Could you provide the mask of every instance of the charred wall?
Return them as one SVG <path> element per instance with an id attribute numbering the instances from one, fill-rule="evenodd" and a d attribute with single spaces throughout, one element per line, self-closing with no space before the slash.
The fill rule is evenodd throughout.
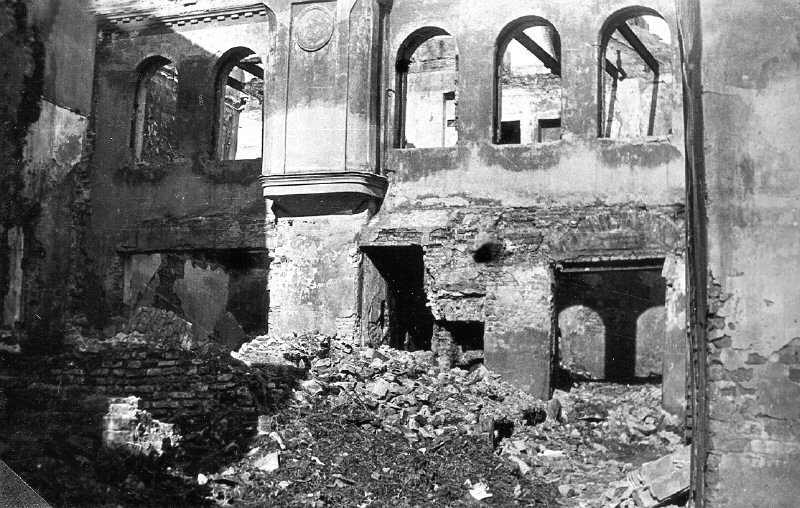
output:
<path id="1" fill-rule="evenodd" d="M 487 366 L 540 397 L 549 397 L 554 352 L 553 301 L 554 267 L 562 262 L 619 262 L 661 258 L 675 263 L 683 257 L 684 200 L 681 110 L 679 100 L 664 100 L 660 107 L 672 136 L 598 139 L 598 54 L 594 49 L 605 20 L 627 5 L 605 1 L 591 13 L 577 6 L 558 4 L 531 7 L 507 1 L 478 6 L 465 1 L 394 2 L 385 68 L 396 69 L 392 60 L 421 26 L 437 27 L 449 34 L 458 53 L 456 88 L 458 141 L 453 147 L 388 149 L 385 162 L 391 185 L 380 210 L 359 235 L 358 243 L 368 258 L 377 249 L 422 247 L 426 306 L 418 319 L 434 321 L 432 345 L 440 355 L 462 358 L 470 346 L 452 347 L 460 332 L 471 337 L 463 340 L 474 345 L 479 335 Z M 561 138 L 537 143 L 495 144 L 498 83 L 496 45 L 506 26 L 529 15 L 552 24 L 560 36 Z M 375 331 L 374 297 L 383 293 L 369 289 L 368 283 L 376 283 L 368 261 L 363 267 L 362 331 Z M 530 80 L 524 84 L 532 101 L 548 102 L 553 80 Z M 403 109 L 394 107 L 403 97 L 390 95 L 388 126 L 390 140 Z M 674 6 L 662 1 L 645 6 L 659 13 L 674 28 Z M 677 61 L 677 45 L 659 45 L 659 57 Z M 684 329 L 679 312 L 670 313 L 673 329 Z M 662 88 L 669 97 L 681 97 L 672 81 Z M 453 19 L 482 20 L 478 23 L 453 24 Z M 396 73 L 390 72 L 386 83 L 395 83 Z M 685 344 L 678 340 L 675 348 L 685 351 Z"/>
<path id="2" fill-rule="evenodd" d="M 8 1 L 0 7 L 2 58 L 2 142 L 1 153 L 3 194 L 0 209 L 0 290 L 3 298 L 3 334 L 11 349 L 17 349 L 19 343 L 31 350 L 51 349 L 58 346 L 75 293 L 70 281 L 76 244 L 86 212 L 84 206 L 87 189 L 83 166 L 87 137 L 88 115 L 91 108 L 91 88 L 94 51 L 94 20 L 82 10 L 83 3 L 66 5 L 59 1 L 37 2 Z"/>

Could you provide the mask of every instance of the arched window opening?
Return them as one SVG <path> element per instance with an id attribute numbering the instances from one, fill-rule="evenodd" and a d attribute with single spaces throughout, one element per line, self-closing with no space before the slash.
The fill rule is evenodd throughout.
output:
<path id="1" fill-rule="evenodd" d="M 262 157 L 263 127 L 264 73 L 261 58 L 248 49 L 240 48 L 230 52 L 224 59 L 218 75 L 217 90 L 218 103 L 215 141 L 217 157 L 221 160 L 233 160 L 254 159 Z"/>
<path id="2" fill-rule="evenodd" d="M 671 36 L 668 24 L 653 11 L 625 13 L 610 18 L 602 34 L 601 43 L 599 137 L 612 138 L 623 138 L 653 136 L 664 136 L 672 133 L 672 96 L 673 76 Z"/>
<path id="3" fill-rule="evenodd" d="M 178 71 L 174 64 L 164 57 L 154 57 L 144 62 L 140 67 L 139 78 L 135 101 L 134 126 L 132 140 L 133 155 L 135 162 L 145 164 L 162 164 L 172 162 L 176 145 L 174 135 L 177 112 Z"/>
<path id="4" fill-rule="evenodd" d="M 562 133 L 561 124 L 562 94 L 560 38 L 554 27 L 544 19 L 531 17 L 519 20 L 509 25 L 500 36 L 497 51 L 497 92 L 495 142 L 499 144 L 526 144 L 559 140 Z"/>
<path id="5" fill-rule="evenodd" d="M 429 27 L 417 31 L 409 37 L 403 45 L 398 55 L 397 68 L 399 98 L 397 116 L 397 129 L 395 146 L 401 148 L 425 148 L 454 146 L 458 139 L 458 95 L 457 91 L 458 75 L 458 51 L 454 38 L 442 29 Z"/>

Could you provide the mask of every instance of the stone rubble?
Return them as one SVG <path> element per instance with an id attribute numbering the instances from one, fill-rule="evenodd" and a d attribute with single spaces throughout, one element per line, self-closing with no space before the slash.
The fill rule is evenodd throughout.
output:
<path id="1" fill-rule="evenodd" d="M 454 431 L 464 434 L 478 434 L 488 432 L 496 420 L 508 421 L 519 425 L 544 421 L 547 413 L 546 404 L 500 380 L 498 375 L 492 374 L 481 364 L 469 371 L 461 369 L 443 369 L 437 366 L 432 353 L 428 351 L 406 352 L 383 346 L 377 349 L 361 347 L 354 342 L 343 340 L 335 340 L 330 342 L 330 349 L 312 361 L 310 373 L 314 378 L 301 384 L 302 389 L 294 393 L 298 402 L 305 403 L 322 392 L 374 409 L 380 425 L 399 428 L 411 441 L 439 436 L 446 432 Z"/>
<path id="2" fill-rule="evenodd" d="M 482 436 L 495 446 L 495 452 L 520 474 L 555 487 L 560 506 L 591 507 L 642 507 L 667 506 L 668 501 L 682 502 L 686 492 L 679 460 L 673 463 L 669 457 L 643 465 L 638 477 L 630 473 L 645 461 L 685 450 L 682 437 L 677 433 L 682 421 L 660 409 L 660 387 L 652 385 L 625 386 L 596 383 L 579 384 L 568 391 L 557 391 L 547 404 L 508 384 L 479 364 L 467 371 L 459 368 L 450 369 L 439 366 L 431 351 L 405 352 L 384 346 L 377 348 L 364 347 L 349 339 L 330 339 L 316 334 L 299 334 L 278 338 L 262 338 L 242 348 L 238 355 L 258 364 L 258 352 L 271 348 L 270 359 L 279 354 L 291 365 L 310 365 L 309 378 L 297 384 L 292 395 L 295 406 L 312 412 L 315 403 L 325 400 L 335 407 L 358 407 L 358 424 L 402 435 L 421 450 L 434 450 L 448 436 Z M 309 435 L 281 429 L 280 425 L 265 415 L 259 419 L 259 434 L 268 435 L 281 449 L 271 445 L 275 458 L 293 441 L 314 439 Z M 251 467 L 266 459 L 267 448 L 250 450 Z M 673 471 L 679 470 L 678 479 L 669 484 Z"/>
<path id="3" fill-rule="evenodd" d="M 266 364 L 299 368 L 307 370 L 310 366 L 311 359 L 319 353 L 330 342 L 330 338 L 315 332 L 298 332 L 279 337 L 260 336 L 242 345 L 238 351 L 232 352 L 231 356 L 249 366 L 261 364 Z"/>
<path id="4" fill-rule="evenodd" d="M 181 438 L 174 429 L 174 425 L 162 422 L 153 418 L 148 412 L 139 409 L 139 397 L 109 398 L 109 411 L 103 421 L 103 441 L 105 446 L 119 453 L 130 456 L 140 456 L 146 458 L 158 458 L 172 451 L 179 443 Z"/>

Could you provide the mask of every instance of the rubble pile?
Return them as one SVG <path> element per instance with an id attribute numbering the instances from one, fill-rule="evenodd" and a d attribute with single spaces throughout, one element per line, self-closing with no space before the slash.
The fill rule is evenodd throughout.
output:
<path id="1" fill-rule="evenodd" d="M 559 420 L 548 420 L 537 426 L 522 427 L 500 445 L 500 454 L 518 465 L 522 474 L 531 474 L 558 488 L 561 497 L 559 501 L 563 506 L 593 507 L 667 506 L 663 504 L 643 504 L 634 496 L 643 487 L 627 481 L 628 474 L 644 463 L 683 448 L 683 440 L 678 433 L 680 422 L 678 418 L 660 409 L 661 387 L 646 384 L 630 386 L 598 383 L 586 383 L 574 387 L 569 391 L 555 391 L 554 398 L 563 407 Z"/>
<path id="2" fill-rule="evenodd" d="M 242 345 L 238 351 L 232 352 L 231 356 L 249 366 L 258 365 L 287 366 L 305 370 L 310 369 L 312 358 L 325 354 L 330 346 L 331 338 L 316 332 L 298 332 L 279 337 L 260 336 Z"/>
<path id="3" fill-rule="evenodd" d="M 683 441 L 678 432 L 680 420 L 660 410 L 660 387 L 646 384 L 630 386 L 589 383 L 556 393 L 554 399 L 547 404 L 502 381 L 480 364 L 468 370 L 441 368 L 430 352 L 405 352 L 392 349 L 362 347 L 349 340 L 304 336 L 299 344 L 291 345 L 292 337 L 266 339 L 240 352 L 257 361 L 256 349 L 272 347 L 295 356 L 294 365 L 310 364 L 309 377 L 297 384 L 290 407 L 282 413 L 261 416 L 254 446 L 240 462 L 218 473 L 203 472 L 199 478 L 212 488 L 212 497 L 221 504 L 268 499 L 276 506 L 328 506 L 324 503 L 352 506 L 404 505 L 388 501 L 375 490 L 406 493 L 404 481 L 393 490 L 382 483 L 404 475 L 432 475 L 416 487 L 423 490 L 415 502 L 450 504 L 455 499 L 500 506 L 556 503 L 563 506 L 590 507 L 666 506 L 682 502 L 686 492 L 681 475 L 666 467 L 641 465 L 673 452 L 683 453 Z M 418 455 L 419 465 L 388 467 L 383 455 Z M 443 457 L 455 445 L 468 449 L 460 459 Z M 436 469 L 438 461 L 451 462 L 451 478 Z M 445 497 L 438 491 L 444 483 L 456 489 Z M 475 470 L 473 466 L 493 460 L 491 470 Z M 640 465 L 647 475 L 635 474 Z M 662 471 L 672 482 L 657 476 Z M 391 445 L 393 452 L 379 451 Z"/>
<path id="4" fill-rule="evenodd" d="M 313 359 L 310 380 L 301 383 L 302 390 L 295 397 L 303 403 L 322 393 L 330 393 L 342 403 L 362 404 L 375 412 L 377 420 L 383 427 L 401 431 L 408 439 L 433 438 L 452 431 L 462 434 L 481 434 L 489 431 L 495 421 L 507 422 L 511 425 L 544 421 L 546 414 L 545 404 L 514 387 L 499 380 L 499 376 L 491 373 L 481 364 L 469 371 L 458 369 L 441 369 L 435 364 L 433 354 L 428 351 L 406 352 L 384 346 L 378 349 L 360 347 L 351 342 L 338 340 L 332 343 L 329 356 Z"/>
<path id="5" fill-rule="evenodd" d="M 101 499 L 117 504 L 164 506 L 191 504 L 294 506 L 490 506 L 653 507 L 681 505 L 687 497 L 689 470 L 678 418 L 661 411 L 659 386 L 585 383 L 555 392 L 553 401 L 543 402 L 506 383 L 479 363 L 467 370 L 445 366 L 430 353 L 365 347 L 351 340 L 326 337 L 314 332 L 255 339 L 234 353 L 198 354 L 205 346 L 188 351 L 175 341 L 153 345 L 137 343 L 137 332 L 129 332 L 111 347 L 108 341 L 83 340 L 74 351 L 41 367 L 40 378 L 9 377 L 15 384 L 3 387 L 10 400 L 27 400 L 29 407 L 17 403 L 14 423 L 21 430 L 43 416 L 38 411 L 59 393 L 64 403 L 46 414 L 53 423 L 43 434 L 57 442 L 69 416 L 68 439 L 49 462 L 15 465 L 44 492 L 66 505 L 82 505 L 78 500 Z M 101 450 L 119 450 L 135 468 L 121 468 L 117 476 L 93 478 L 105 469 Z M 30 442 L 30 457 L 44 456 L 39 439 Z M 129 449 L 157 459 L 155 466 L 125 452 Z M 17 431 L 12 446 L 19 450 L 25 433 Z M 174 423 L 181 437 L 169 426 L 153 419 Z"/>
<path id="6" fill-rule="evenodd" d="M 607 492 L 605 497 L 611 499 L 610 505 L 623 508 L 634 507 L 643 507 L 647 508 L 663 506 L 686 495 L 690 486 L 690 446 L 685 446 L 677 451 L 654 461 L 643 464 L 641 468 L 628 474 L 626 481 L 612 483 L 612 487 L 617 487 L 612 496 Z"/>

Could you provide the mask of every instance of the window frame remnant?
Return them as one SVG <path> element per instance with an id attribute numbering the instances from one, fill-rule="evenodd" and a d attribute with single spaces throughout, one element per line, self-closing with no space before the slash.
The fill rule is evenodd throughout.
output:
<path id="1" fill-rule="evenodd" d="M 618 32 L 636 54 L 640 57 L 644 64 L 653 74 L 652 81 L 651 100 L 646 137 L 655 137 L 655 121 L 657 110 L 659 82 L 662 76 L 662 65 L 628 24 L 629 20 L 646 16 L 665 19 L 660 13 L 650 8 L 644 7 L 630 7 L 619 11 L 611 15 L 605 22 L 600 32 L 597 75 L 598 85 L 597 138 L 612 139 L 618 137 L 611 134 L 611 124 L 614 114 L 608 112 L 606 93 L 609 77 L 613 80 L 611 86 L 616 90 L 617 83 L 628 79 L 631 75 L 623 68 L 619 51 L 615 62 L 610 59 L 608 53 L 609 44 L 615 32 Z M 669 65 L 669 72 L 673 72 L 672 56 L 670 56 Z M 672 29 L 669 36 L 672 37 Z"/>
<path id="2" fill-rule="evenodd" d="M 418 29 L 411 33 L 400 46 L 395 61 L 396 82 L 395 87 L 395 113 L 393 148 L 407 148 L 406 127 L 408 108 L 407 102 L 408 88 L 408 73 L 413 55 L 421 46 L 434 37 L 451 37 L 456 47 L 456 73 L 458 73 L 458 45 L 454 36 L 444 29 L 434 26 L 427 26 Z M 447 99 L 443 97 L 443 147 L 446 146 L 447 119 L 445 117 Z M 455 123 L 456 133 L 456 143 L 458 139 L 457 103 L 458 97 L 457 89 L 442 92 L 445 96 L 450 93 L 454 94 L 456 113 Z"/>
<path id="3" fill-rule="evenodd" d="M 149 89 L 146 85 L 162 68 L 169 67 L 174 68 L 175 84 L 175 98 L 176 104 L 179 81 L 179 76 L 177 67 L 173 61 L 163 56 L 157 55 L 148 58 L 139 64 L 137 71 L 137 79 L 134 98 L 130 146 L 132 159 L 135 164 L 145 164 L 153 161 L 143 159 L 143 153 L 145 146 L 145 132 L 147 124 L 147 115 L 148 109 L 147 94 Z M 174 136 L 174 131 L 169 135 Z"/>
<path id="4" fill-rule="evenodd" d="M 524 16 L 513 21 L 506 25 L 500 33 L 496 41 L 495 55 L 493 140 L 493 144 L 508 145 L 531 144 L 521 141 L 521 128 L 519 139 L 515 136 L 510 140 L 503 137 L 504 131 L 503 126 L 517 120 L 503 119 L 503 64 L 508 47 L 512 41 L 516 41 L 536 58 L 545 67 L 550 70 L 550 73 L 560 79 L 562 75 L 561 56 L 561 41 L 559 32 L 551 22 L 544 18 L 537 16 Z M 542 27 L 546 29 L 555 55 L 551 55 L 548 51 L 531 38 L 525 31 L 535 27 Z M 555 127 L 557 121 L 557 128 L 561 128 L 561 115 L 557 119 L 549 118 L 537 119 L 537 124 L 535 128 L 535 136 L 536 142 L 543 142 L 542 130 Z M 561 110 L 563 110 L 563 95 L 561 101 Z M 563 85 L 561 89 L 563 94 Z"/>
<path id="5" fill-rule="evenodd" d="M 223 134 L 225 115 L 226 86 L 247 94 L 247 84 L 241 82 L 230 76 L 233 71 L 237 67 L 263 81 L 265 73 L 263 68 L 256 63 L 244 62 L 247 58 L 256 57 L 263 62 L 261 56 L 251 49 L 244 47 L 237 47 L 229 50 L 220 58 L 217 67 L 214 91 L 214 112 L 212 138 L 212 147 L 214 159 L 219 160 L 254 160 L 227 156 L 224 147 Z M 260 151 L 259 158 L 263 156 L 264 102 L 263 88 L 260 99 L 256 97 L 261 103 L 261 118 Z"/>

